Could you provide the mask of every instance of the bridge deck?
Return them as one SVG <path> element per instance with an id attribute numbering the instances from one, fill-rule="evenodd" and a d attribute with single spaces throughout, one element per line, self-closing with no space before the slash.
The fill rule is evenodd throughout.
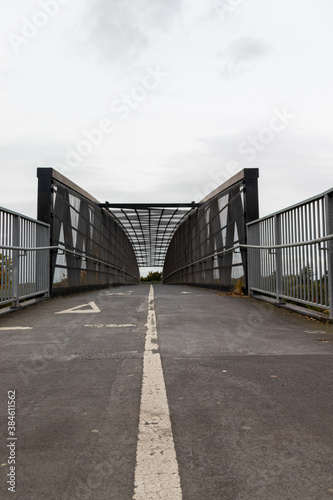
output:
<path id="1" fill-rule="evenodd" d="M 0 498 L 10 498 L 6 483 L 8 470 L 7 391 L 16 390 L 16 496 L 26 500 L 55 499 L 79 499 L 118 500 L 163 498 L 192 500 L 257 499 L 331 499 L 333 495 L 333 400 L 332 396 L 333 354 L 333 328 L 249 298 L 225 296 L 215 291 L 186 287 L 142 285 L 138 287 L 123 287 L 86 293 L 47 301 L 0 318 L 0 361 L 1 471 Z"/>

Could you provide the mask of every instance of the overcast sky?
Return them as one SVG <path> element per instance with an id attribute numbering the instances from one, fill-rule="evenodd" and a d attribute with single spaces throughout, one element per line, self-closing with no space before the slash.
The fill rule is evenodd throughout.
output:
<path id="1" fill-rule="evenodd" d="M 265 215 L 317 194 L 333 187 L 333 29 L 333 0 L 150 0 L 16 0 L 3 7 L 0 21 L 2 37 L 1 49 L 1 192 L 0 205 L 36 217 L 37 166 L 52 166 L 102 201 L 127 202 L 154 201 L 177 202 L 198 201 L 234 173 L 246 167 L 259 167 L 260 214 Z"/>

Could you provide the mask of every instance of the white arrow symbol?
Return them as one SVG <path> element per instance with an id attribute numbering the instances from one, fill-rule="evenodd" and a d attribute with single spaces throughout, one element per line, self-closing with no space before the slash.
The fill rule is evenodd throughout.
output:
<path id="1" fill-rule="evenodd" d="M 69 313 L 67 314 L 76 313 L 97 313 L 101 312 L 98 306 L 93 301 L 86 304 L 85 304 L 78 306 L 65 310 L 58 312 L 54 313 L 57 314 L 62 314 Z M 88 309 L 83 309 L 81 308 L 86 308 L 84 307 L 91 307 Z"/>

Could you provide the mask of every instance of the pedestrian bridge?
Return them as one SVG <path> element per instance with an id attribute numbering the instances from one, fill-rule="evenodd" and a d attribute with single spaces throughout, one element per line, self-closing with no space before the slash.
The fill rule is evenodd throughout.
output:
<path id="1" fill-rule="evenodd" d="M 38 168 L 38 222 L 1 208 L 0 215 L 1 237 L 1 304 L 19 305 L 20 301 L 37 296 L 59 295 L 111 286 L 140 284 L 140 267 L 163 267 L 163 283 L 200 286 L 227 291 L 234 289 L 273 300 L 278 304 L 308 306 L 329 318 L 333 318 L 332 296 L 333 284 L 333 189 L 269 216 L 259 219 L 258 195 L 258 169 L 244 169 L 198 202 L 160 203 L 132 203 L 114 204 L 112 200 L 101 202 L 52 168 Z"/>
<path id="2" fill-rule="evenodd" d="M 52 169 L 38 169 L 38 221 L 0 208 L 1 297 L 0 310 L 9 305 L 14 314 L 0 314 L 0 374 L 3 390 L 0 394 L 2 449 L 0 497 L 5 499 L 12 491 L 25 500 L 70 500 L 74 499 L 101 500 L 218 500 L 299 498 L 305 500 L 333 498 L 332 388 L 333 327 L 327 320 L 332 319 L 333 189 L 267 217 L 258 219 L 257 169 L 245 169 L 199 202 L 173 204 L 115 204 L 99 201 Z M 139 284 L 139 266 L 163 264 L 163 285 Z M 55 299 L 38 301 L 33 307 L 19 307 L 22 302 L 51 296 Z M 308 306 L 307 317 L 285 309 Z M 310 321 L 309 314 L 317 315 L 326 322 Z"/>

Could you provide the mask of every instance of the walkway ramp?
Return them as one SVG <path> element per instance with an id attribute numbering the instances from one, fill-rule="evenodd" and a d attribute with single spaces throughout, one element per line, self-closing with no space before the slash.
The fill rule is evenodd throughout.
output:
<path id="1" fill-rule="evenodd" d="M 247 297 L 235 297 L 216 291 L 182 286 L 142 285 L 133 287 L 118 287 L 53 299 L 0 317 L 1 437 L 1 474 L 0 497 L 29 500 L 96 499 L 100 500 L 161 499 L 207 500 L 234 499 L 331 499 L 333 494 L 333 408 L 332 404 L 333 326 L 314 321 Z M 8 393 L 15 398 L 16 435 L 9 435 L 6 423 L 8 412 Z M 14 478 L 16 496 L 8 491 L 9 453 L 8 443 L 12 444 L 16 470 Z"/>

